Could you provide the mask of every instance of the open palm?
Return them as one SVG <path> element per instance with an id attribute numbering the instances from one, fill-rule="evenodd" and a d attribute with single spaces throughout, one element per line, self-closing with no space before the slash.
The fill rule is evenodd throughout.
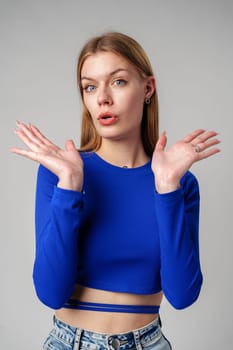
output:
<path id="1" fill-rule="evenodd" d="M 83 163 L 78 151 L 75 147 L 74 142 L 71 140 L 66 141 L 65 148 L 64 150 L 60 148 L 53 143 L 49 140 L 40 132 L 38 128 L 32 125 L 27 125 L 23 123 L 17 122 L 17 128 L 15 132 L 18 136 L 29 149 L 12 148 L 11 151 L 19 155 L 23 156 L 27 158 L 35 161 L 43 165 L 55 174 L 59 178 L 62 183 L 68 183 L 68 179 L 72 179 L 75 184 L 78 190 L 82 187 L 83 177 Z"/>
<path id="2" fill-rule="evenodd" d="M 168 149 L 166 151 L 167 138 L 164 132 L 159 138 L 154 151 L 152 161 L 152 169 L 155 176 L 156 188 L 160 193 L 174 190 L 179 187 L 180 179 L 189 169 L 193 163 L 207 158 L 219 152 L 219 149 L 213 146 L 219 143 L 220 141 L 214 137 L 218 134 L 213 131 L 206 131 L 202 129 L 198 129 L 174 144 Z"/>

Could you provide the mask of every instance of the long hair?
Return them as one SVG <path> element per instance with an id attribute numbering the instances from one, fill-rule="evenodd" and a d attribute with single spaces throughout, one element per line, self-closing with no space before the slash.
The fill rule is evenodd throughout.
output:
<path id="1" fill-rule="evenodd" d="M 139 43 L 132 38 L 124 34 L 117 32 L 109 32 L 99 36 L 95 37 L 89 40 L 84 46 L 79 55 L 77 67 L 77 79 L 82 101 L 83 103 L 83 92 L 81 86 L 81 73 L 84 62 L 90 56 L 98 52 L 113 52 L 121 56 L 134 66 L 142 78 L 153 76 L 153 72 L 152 67 L 147 55 L 144 50 L 139 44 Z M 147 155 L 151 157 L 158 138 L 158 98 L 156 89 L 150 99 L 150 103 L 148 104 L 144 103 L 143 114 L 141 125 L 141 135 L 144 149 Z M 101 145 L 101 137 L 97 132 L 94 126 L 91 116 L 84 103 L 83 104 L 80 150 L 83 151 L 97 151 Z"/>

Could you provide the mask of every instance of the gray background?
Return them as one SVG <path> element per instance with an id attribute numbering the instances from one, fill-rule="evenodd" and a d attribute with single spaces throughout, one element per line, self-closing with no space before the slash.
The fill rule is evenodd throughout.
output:
<path id="1" fill-rule="evenodd" d="M 0 261 L 1 277 L 0 300 L 0 349 L 39 350 L 50 328 L 53 312 L 42 305 L 35 296 L 31 276 L 34 251 L 34 199 L 36 164 L 9 153 L 8 148 L 20 144 L 13 133 L 16 119 L 37 124 L 47 136 L 62 146 L 67 138 L 73 137 L 79 145 L 80 115 L 80 106 L 75 77 L 76 61 L 80 47 L 89 37 L 107 30 L 118 30 L 133 36 L 143 45 L 151 59 L 157 79 L 160 104 L 160 130 L 166 130 L 170 143 L 182 137 L 192 130 L 200 127 L 217 130 L 222 140 L 222 153 L 213 158 L 195 165 L 192 169 L 199 179 L 202 197 L 200 232 L 201 258 L 204 277 L 204 284 L 199 300 L 192 307 L 182 311 L 175 310 L 164 300 L 161 310 L 165 333 L 173 344 L 174 350 L 210 349 L 215 350 L 232 348 L 232 335 L 233 317 L 232 298 L 233 294 L 232 271 L 232 226 L 230 216 L 232 212 L 232 159 L 233 51 L 232 47 L 233 29 L 233 0 L 159 1 L 112 0 L 104 1 L 66 1 L 44 0 L 38 1 L 0 0 L 0 53 L 1 173 L 1 202 Z"/>

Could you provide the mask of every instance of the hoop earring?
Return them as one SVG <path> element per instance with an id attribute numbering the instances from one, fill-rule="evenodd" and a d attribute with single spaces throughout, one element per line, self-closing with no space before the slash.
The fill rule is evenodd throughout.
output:
<path id="1" fill-rule="evenodd" d="M 151 99 L 150 98 L 146 98 L 145 101 L 146 104 L 149 105 L 151 101 Z"/>

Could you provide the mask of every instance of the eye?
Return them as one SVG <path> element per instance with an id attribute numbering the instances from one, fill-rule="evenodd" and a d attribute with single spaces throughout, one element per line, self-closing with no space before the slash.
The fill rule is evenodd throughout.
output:
<path id="1" fill-rule="evenodd" d="M 83 89 L 84 91 L 88 93 L 92 92 L 97 88 L 93 85 L 86 85 L 88 86 L 84 86 Z"/>
<path id="2" fill-rule="evenodd" d="M 114 81 L 114 85 L 118 86 L 122 86 L 126 84 L 126 81 L 123 79 L 118 79 Z"/>

